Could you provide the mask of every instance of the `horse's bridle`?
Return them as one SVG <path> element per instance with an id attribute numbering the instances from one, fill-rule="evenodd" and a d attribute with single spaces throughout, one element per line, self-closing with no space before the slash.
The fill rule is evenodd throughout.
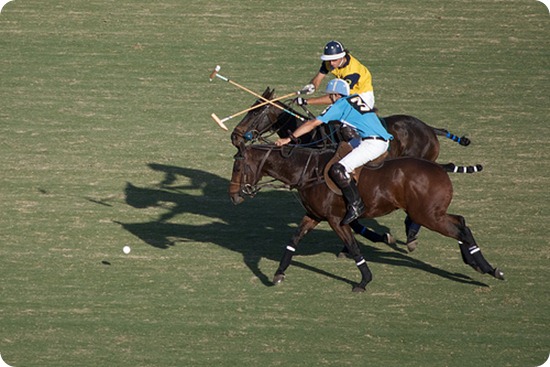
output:
<path id="1" fill-rule="evenodd" d="M 233 133 L 247 142 L 251 142 L 253 143 L 257 140 L 265 143 L 269 143 L 268 138 L 276 134 L 280 131 L 285 129 L 290 121 L 290 119 L 288 120 L 279 127 L 265 136 L 263 135 L 269 132 L 272 127 L 276 124 L 280 115 L 272 113 L 272 106 L 267 105 L 261 109 L 258 115 L 251 117 L 253 124 L 247 128 L 247 132 L 237 128 Z M 263 121 L 264 118 L 268 118 L 267 123 L 262 129 L 257 129 L 255 125 L 258 125 L 258 121 Z M 280 102 L 284 107 L 292 111 L 293 111 L 286 103 Z M 250 134 L 250 136 L 246 135 Z"/>
<path id="2" fill-rule="evenodd" d="M 252 170 L 248 164 L 243 164 L 240 182 L 239 183 L 231 181 L 230 185 L 239 185 L 239 193 L 252 197 L 256 196 L 256 193 L 260 191 L 263 186 L 267 186 L 267 183 L 260 185 L 256 183 L 260 180 L 261 171 L 268 157 L 275 147 L 271 147 L 266 153 L 262 159 L 258 168 L 254 174 L 253 180 L 251 181 L 248 180 L 248 173 Z M 243 151 L 247 149 L 243 146 L 241 146 L 238 153 L 234 157 L 235 160 L 245 160 L 244 152 Z M 256 184 L 244 183 L 245 182 L 255 182 Z M 269 181 L 271 182 L 275 180 Z"/>
<path id="3" fill-rule="evenodd" d="M 269 146 L 265 146 L 266 152 L 262 158 L 256 170 L 253 174 L 253 181 L 248 181 L 248 174 L 252 170 L 248 164 L 243 164 L 240 183 L 231 181 L 231 185 L 239 185 L 239 193 L 252 197 L 253 197 L 264 187 L 268 187 L 294 189 L 302 189 L 315 183 L 323 182 L 324 178 L 321 172 L 316 167 L 316 173 L 313 178 L 305 179 L 306 174 L 312 159 L 315 155 L 314 151 L 312 150 L 309 155 L 307 161 L 295 183 L 279 185 L 274 185 L 273 182 L 277 180 L 275 179 L 259 184 L 258 184 L 262 170 L 270 154 L 275 150 L 283 150 L 283 147 Z M 243 147 L 242 146 L 238 153 L 234 157 L 235 160 L 246 160 L 243 151 L 247 148 Z M 290 153 L 286 154 L 287 157 L 292 154 L 292 147 Z M 243 183 L 244 182 L 255 182 L 255 184 Z M 256 144 L 256 149 L 263 149 L 258 146 Z"/>
<path id="4" fill-rule="evenodd" d="M 253 134 L 255 133 L 258 137 L 262 138 L 262 135 L 269 130 L 269 128 L 275 123 L 270 119 L 268 124 L 265 128 L 261 130 L 257 130 L 253 125 L 257 125 L 257 123 L 251 124 L 252 128 L 247 131 L 243 131 L 243 130 L 238 128 L 233 131 L 233 135 L 234 134 L 241 138 L 245 141 L 252 141 L 255 139 Z M 268 106 L 264 106 L 266 107 L 261 108 L 258 114 L 250 118 L 255 122 L 264 118 L 263 115 L 266 115 L 269 110 Z M 250 134 L 249 138 L 244 136 Z"/>

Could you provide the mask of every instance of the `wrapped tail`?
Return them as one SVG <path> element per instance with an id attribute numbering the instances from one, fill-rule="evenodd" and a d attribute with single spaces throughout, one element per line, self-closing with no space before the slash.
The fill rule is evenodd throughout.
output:
<path id="1" fill-rule="evenodd" d="M 432 128 L 435 134 L 439 136 L 445 136 L 445 137 L 454 141 L 463 146 L 468 146 L 471 142 L 466 136 L 459 137 L 451 133 L 445 129 L 437 128 Z"/>
<path id="2" fill-rule="evenodd" d="M 479 164 L 475 165 L 463 166 L 458 166 L 452 163 L 448 163 L 446 164 L 439 164 L 446 172 L 457 173 L 474 173 L 479 172 L 483 170 L 483 166 Z"/>

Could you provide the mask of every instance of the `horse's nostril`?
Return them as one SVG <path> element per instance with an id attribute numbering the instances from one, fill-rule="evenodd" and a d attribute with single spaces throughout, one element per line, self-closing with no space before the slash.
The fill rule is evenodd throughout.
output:
<path id="1" fill-rule="evenodd" d="M 238 195 L 231 195 L 231 200 L 234 205 L 237 205 L 241 203 L 245 200 L 244 198 Z"/>

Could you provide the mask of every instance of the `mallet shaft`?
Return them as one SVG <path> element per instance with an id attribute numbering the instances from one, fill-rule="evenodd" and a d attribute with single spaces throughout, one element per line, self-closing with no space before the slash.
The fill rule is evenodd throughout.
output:
<path id="1" fill-rule="evenodd" d="M 225 130 L 228 130 L 225 124 L 223 123 L 235 117 L 243 114 L 250 111 L 266 105 L 298 94 L 301 92 L 294 92 L 271 100 L 265 101 L 263 102 L 246 109 L 233 114 L 222 119 L 219 119 L 218 115 L 212 114 L 211 117 L 215 120 L 213 121 L 217 122 L 220 127 Z"/>

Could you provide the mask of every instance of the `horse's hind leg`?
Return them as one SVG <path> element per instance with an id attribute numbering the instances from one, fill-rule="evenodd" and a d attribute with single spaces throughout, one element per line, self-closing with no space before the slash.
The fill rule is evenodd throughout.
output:
<path id="1" fill-rule="evenodd" d="M 420 225 L 412 221 L 408 214 L 407 215 L 405 219 L 405 227 L 406 231 L 407 239 L 406 245 L 409 252 L 413 252 L 416 248 L 418 244 L 417 237 L 421 227 Z"/>
<path id="2" fill-rule="evenodd" d="M 372 242 L 377 243 L 382 242 L 388 245 L 392 245 L 395 244 L 395 240 L 393 236 L 388 232 L 387 232 L 382 235 L 377 233 L 362 225 L 358 220 L 353 220 L 349 225 L 354 232 L 362 236 Z M 349 257 L 349 252 L 347 247 L 343 247 L 341 251 L 336 255 L 340 258 L 344 258 Z"/>
<path id="3" fill-rule="evenodd" d="M 285 271 L 289 266 L 298 244 L 301 239 L 310 231 L 320 223 L 307 215 L 305 215 L 302 220 L 298 228 L 292 237 L 286 248 L 282 258 L 281 258 L 279 266 L 274 276 L 273 281 L 274 284 L 279 284 L 284 280 L 285 276 Z"/>
<path id="4" fill-rule="evenodd" d="M 462 256 L 464 262 L 469 265 L 482 274 L 488 273 L 498 279 L 504 280 L 504 274 L 500 269 L 492 267 L 484 257 L 472 234 L 470 229 L 466 225 L 463 217 L 460 217 L 461 221 L 461 232 L 464 236 L 458 241 Z"/>
<path id="5" fill-rule="evenodd" d="M 457 239 L 459 244 L 463 260 L 468 265 L 469 265 L 477 271 L 484 274 L 488 273 L 498 279 L 504 280 L 504 275 L 502 271 L 497 268 L 494 268 L 484 257 L 474 238 L 472 233 L 468 226 L 466 226 L 465 219 L 461 216 L 447 214 L 443 223 L 443 227 L 433 229 L 447 236 Z"/>

